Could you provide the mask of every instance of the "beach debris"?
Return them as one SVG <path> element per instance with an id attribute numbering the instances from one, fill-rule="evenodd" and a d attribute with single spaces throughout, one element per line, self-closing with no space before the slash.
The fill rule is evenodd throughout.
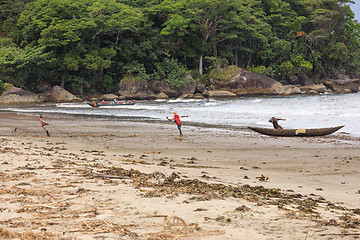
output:
<path id="1" fill-rule="evenodd" d="M 161 214 L 155 214 L 151 215 L 146 215 L 147 218 L 162 217 L 167 218 L 168 216 L 169 215 Z"/>
<path id="2" fill-rule="evenodd" d="M 168 232 L 170 232 L 174 234 L 178 234 L 187 235 L 187 233 L 188 231 L 186 222 L 181 218 L 176 216 L 172 216 L 174 217 L 165 218 L 164 226 L 164 230 Z"/>
<path id="3" fill-rule="evenodd" d="M 156 171 L 152 173 L 152 177 L 157 180 L 165 180 L 167 177 L 165 173 L 158 171 Z"/>
<path id="4" fill-rule="evenodd" d="M 193 211 L 207 211 L 209 209 L 202 208 L 198 208 Z"/>
<path id="5" fill-rule="evenodd" d="M 65 201 L 67 201 L 78 197 L 76 195 L 75 197 L 71 197 L 57 201 L 52 203 L 46 204 L 42 204 L 26 205 L 22 207 L 16 211 L 18 213 L 28 211 L 33 211 L 39 208 L 51 208 L 55 209 L 59 207 L 52 206 L 54 205 Z"/>
<path id="6" fill-rule="evenodd" d="M 99 174 L 95 174 L 91 177 L 96 178 L 106 178 L 121 179 L 130 179 L 130 177 L 125 176 L 109 175 Z"/>
<path id="7" fill-rule="evenodd" d="M 129 135 L 120 135 L 117 137 L 122 138 L 130 138 L 137 137 L 137 135 L 136 134 L 133 134 Z"/>
<path id="8" fill-rule="evenodd" d="M 181 137 L 177 137 L 173 139 L 176 140 L 180 140 L 180 141 L 185 139 Z"/>
<path id="9" fill-rule="evenodd" d="M 57 239 L 58 236 L 57 235 L 47 231 L 42 231 L 38 233 L 32 232 L 34 231 L 17 232 L 10 230 L 9 229 L 0 227 L 0 239 L 19 239 L 44 240 L 53 240 Z"/>
<path id="10" fill-rule="evenodd" d="M 267 182 L 269 178 L 270 177 L 264 176 L 262 173 L 261 175 L 256 177 L 259 181 L 262 181 Z"/>
<path id="11" fill-rule="evenodd" d="M 130 231 L 122 226 L 115 223 L 109 222 L 105 220 L 90 220 L 88 221 L 83 221 L 82 228 L 83 226 L 84 231 L 88 233 L 89 234 L 110 233 L 115 233 L 120 234 L 123 236 L 130 234 Z"/>
<path id="12" fill-rule="evenodd" d="M 160 150 L 159 152 L 149 151 L 151 152 L 144 152 L 144 154 L 161 154 Z"/>
<path id="13" fill-rule="evenodd" d="M 17 130 L 16 126 L 13 131 L 14 132 L 18 131 Z"/>
<path id="14" fill-rule="evenodd" d="M 241 206 L 236 208 L 235 211 L 239 212 L 243 212 L 250 211 L 252 210 L 248 207 L 244 205 Z"/>

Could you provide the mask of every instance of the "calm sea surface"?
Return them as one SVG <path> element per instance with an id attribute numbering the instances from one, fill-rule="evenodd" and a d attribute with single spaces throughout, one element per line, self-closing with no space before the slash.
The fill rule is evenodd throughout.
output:
<path id="1" fill-rule="evenodd" d="M 101 108 L 93 108 L 84 103 L 41 104 L 32 106 L 6 107 L 1 107 L 0 111 L 6 111 L 55 115 L 78 115 L 97 118 L 107 118 L 115 120 L 132 121 L 144 121 L 153 122 L 166 121 L 165 116 L 172 117 L 172 112 L 176 111 L 180 115 L 186 115 L 190 117 L 182 119 L 183 125 L 203 126 L 230 129 L 240 129 L 248 126 L 273 127 L 267 121 L 270 117 L 287 118 L 279 123 L 285 128 L 313 128 L 346 125 L 341 131 L 346 132 L 356 137 L 360 137 L 360 93 L 355 94 L 303 96 L 277 97 L 241 98 L 227 100 L 209 100 L 177 99 L 161 101 L 157 100 L 153 101 L 137 101 L 135 105 L 131 106 L 124 106 Z"/>

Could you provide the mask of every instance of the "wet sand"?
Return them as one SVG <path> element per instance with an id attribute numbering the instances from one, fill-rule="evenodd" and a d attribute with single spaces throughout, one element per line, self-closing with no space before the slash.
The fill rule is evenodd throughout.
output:
<path id="1" fill-rule="evenodd" d="M 0 118 L 0 238 L 11 239 L 21 238 L 26 239 L 353 239 L 360 238 L 360 158 L 359 139 L 350 138 L 348 134 L 342 132 L 324 137 L 304 138 L 278 138 L 263 136 L 246 130 L 236 131 L 183 126 L 184 137 L 180 138 L 176 126 L 164 119 L 163 123 L 124 122 L 99 119 L 44 116 L 44 120 L 50 123 L 48 127 L 51 137 L 47 137 L 37 120 L 37 116 L 29 114 L 1 113 Z"/>

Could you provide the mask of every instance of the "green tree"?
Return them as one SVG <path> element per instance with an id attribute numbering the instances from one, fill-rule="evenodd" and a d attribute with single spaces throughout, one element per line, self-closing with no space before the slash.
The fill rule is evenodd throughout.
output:
<path id="1" fill-rule="evenodd" d="M 64 87 L 67 76 L 82 70 L 94 71 L 97 76 L 97 81 L 101 80 L 104 70 L 110 67 L 112 57 L 116 55 L 116 51 L 114 47 L 117 43 L 117 38 L 113 43 L 102 46 L 100 35 L 104 33 L 110 34 L 115 32 L 118 37 L 122 30 L 128 30 L 138 24 L 141 14 L 125 5 L 118 3 L 114 0 L 99 1 L 97 0 L 65 0 L 61 1 L 53 0 L 38 0 L 27 5 L 25 10 L 21 15 L 18 23 L 23 32 L 24 38 L 22 45 L 29 46 L 36 46 L 45 47 L 44 51 L 51 53 L 54 58 L 53 67 L 58 69 L 60 77 L 60 85 Z"/>

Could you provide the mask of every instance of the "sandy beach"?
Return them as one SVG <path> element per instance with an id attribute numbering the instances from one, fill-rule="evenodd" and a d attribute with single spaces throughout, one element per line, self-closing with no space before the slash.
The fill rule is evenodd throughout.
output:
<path id="1" fill-rule="evenodd" d="M 180 138 L 176 126 L 164 119 L 164 123 L 127 122 L 79 117 L 43 116 L 51 135 L 47 137 L 34 114 L 2 113 L 0 119 L 0 239 L 190 239 L 360 239 L 360 140 L 342 132 L 324 137 L 304 138 L 281 138 L 262 136 L 257 133 L 245 130 L 225 130 L 183 126 L 184 137 Z"/>

